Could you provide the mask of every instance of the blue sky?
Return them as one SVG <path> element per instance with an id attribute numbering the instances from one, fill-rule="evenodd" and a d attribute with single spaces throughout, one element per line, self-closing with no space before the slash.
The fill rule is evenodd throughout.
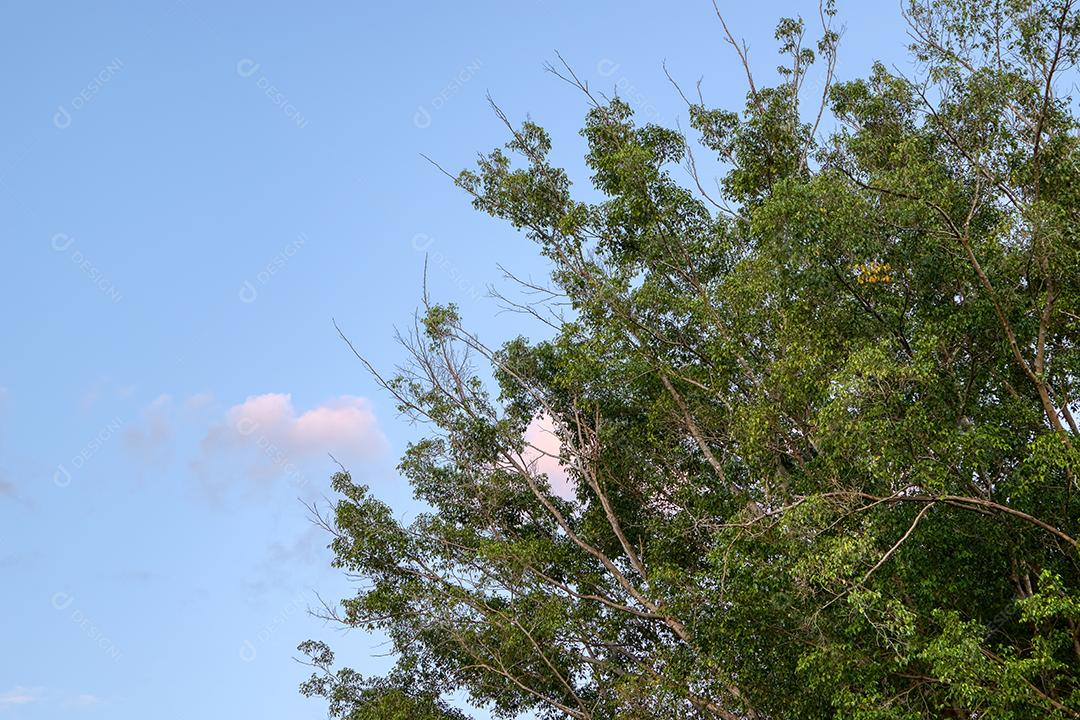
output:
<path id="1" fill-rule="evenodd" d="M 161 0 L 156 3 L 9 3 L 0 29 L 5 107 L 0 122 L 0 230 L 8 255 L 2 285 L 5 349 L 0 355 L 0 570 L 4 577 L 0 623 L 0 718 L 325 718 L 324 704 L 296 692 L 308 672 L 294 661 L 296 644 L 309 637 L 331 641 L 341 661 L 367 673 L 387 665 L 379 639 L 328 627 L 305 612 L 321 596 L 333 601 L 348 593 L 302 503 L 327 496 L 332 453 L 405 515 L 415 509 L 393 466 L 416 430 L 402 420 L 335 334 L 333 317 L 379 368 L 402 360 L 393 327 L 407 325 L 419 300 L 425 253 L 433 298 L 458 303 L 469 322 L 491 343 L 522 332 L 543 335 L 484 296 L 487 285 L 504 286 L 498 262 L 524 276 L 545 270 L 527 239 L 478 212 L 419 153 L 457 171 L 506 137 L 485 101 L 488 92 L 515 121 L 530 115 L 553 133 L 555 157 L 581 182 L 583 97 L 541 68 L 558 50 L 596 90 L 621 93 L 644 119 L 687 126 L 685 113 L 660 64 L 689 86 L 702 76 L 706 99 L 719 106 L 738 107 L 746 85 L 707 0 L 687 2 L 278 3 Z M 898 1 L 842 2 L 841 79 L 865 75 L 873 59 L 906 63 Z M 816 19 L 816 1 L 720 2 L 730 24 L 747 42 L 763 80 L 776 64 L 771 36 L 777 16 L 798 13 Z"/>

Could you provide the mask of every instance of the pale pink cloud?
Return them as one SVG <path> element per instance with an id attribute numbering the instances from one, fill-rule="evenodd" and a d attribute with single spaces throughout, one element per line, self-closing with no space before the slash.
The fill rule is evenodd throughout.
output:
<path id="1" fill-rule="evenodd" d="M 251 397 L 226 411 L 226 422 L 212 429 L 204 442 L 209 447 L 234 447 L 250 445 L 253 438 L 265 438 L 275 443 L 287 452 L 302 455 L 331 453 L 365 457 L 379 453 L 385 448 L 386 442 L 367 399 L 354 396 L 342 396 L 298 415 L 294 408 L 290 394 L 271 393 Z"/>
<path id="2" fill-rule="evenodd" d="M 297 446 L 316 451 L 352 443 L 356 443 L 365 453 L 383 448 L 383 441 L 368 403 L 365 399 L 350 397 L 337 399 L 330 404 L 307 411 L 297 419 L 292 431 L 293 439 Z"/>
<path id="3" fill-rule="evenodd" d="M 354 396 L 341 396 L 306 410 L 297 411 L 289 394 L 272 393 L 250 396 L 243 402 L 224 409 L 212 393 L 202 392 L 175 401 L 167 394 L 161 395 L 142 410 L 140 420 L 125 432 L 125 448 L 141 466 L 154 466 L 168 460 L 177 450 L 176 445 L 200 438 L 198 448 L 189 458 L 188 467 L 202 482 L 203 488 L 214 498 L 221 499 L 233 484 L 238 468 L 247 477 L 258 482 L 260 492 L 282 477 L 295 487 L 315 492 L 305 471 L 313 468 L 307 463 L 315 459 L 325 462 L 331 454 L 345 462 L 359 463 L 380 455 L 388 445 L 367 399 Z M 326 467 L 324 463 L 311 477 L 325 477 Z M 10 494 L 10 488 L 0 481 L 0 497 Z"/>
<path id="4" fill-rule="evenodd" d="M 543 414 L 532 420 L 526 429 L 524 438 L 526 445 L 523 455 L 526 461 L 534 471 L 540 474 L 546 474 L 552 491 L 555 495 L 573 501 L 576 497 L 574 481 L 570 478 L 566 467 L 560 463 L 562 444 L 554 429 L 554 423 L 549 415 Z"/>

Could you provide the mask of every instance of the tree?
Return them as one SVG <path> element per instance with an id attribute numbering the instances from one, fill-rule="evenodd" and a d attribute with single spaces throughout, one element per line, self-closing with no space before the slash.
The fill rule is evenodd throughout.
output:
<path id="1" fill-rule="evenodd" d="M 820 41 L 808 47 L 802 19 L 782 19 L 775 35 L 789 62 L 774 88 L 756 84 L 744 47 L 721 25 L 747 73 L 747 103 L 738 113 L 686 101 L 699 143 L 670 128 L 636 123 L 625 101 L 597 96 L 565 64 L 551 70 L 581 90 L 590 106 L 583 131 L 598 202 L 576 200 L 566 171 L 549 163 L 550 137 L 535 123 L 505 123 L 511 140 L 455 179 L 476 206 L 527 234 L 551 265 L 550 285 L 527 288 L 541 301 L 513 306 L 553 325 L 553 339 L 490 348 L 466 329 L 455 307 L 428 303 L 406 343 L 411 362 L 395 377 L 376 376 L 408 416 L 430 424 L 431 436 L 410 446 L 399 467 L 429 510 L 406 526 L 345 471 L 332 480 L 341 497 L 327 523 L 339 567 L 366 581 L 335 615 L 348 626 L 387 633 L 399 658 L 389 677 L 371 683 L 324 663 L 306 689 L 338 698 L 333 715 L 361 719 L 386 697 L 435 699 L 457 690 L 501 717 L 790 719 L 1080 718 L 1080 461 L 1075 414 L 1080 368 L 1080 147 L 1068 86 L 1080 53 L 1080 12 L 1072 0 L 915 0 L 904 9 L 923 74 L 912 80 L 878 65 L 866 80 L 832 82 L 838 39 L 832 2 L 822 3 Z M 523 438 L 539 417 L 551 425 L 576 496 L 555 494 Z M 717 154 L 726 168 L 714 194 L 698 177 L 701 148 Z M 799 107 L 814 62 L 827 78 L 819 106 Z"/>

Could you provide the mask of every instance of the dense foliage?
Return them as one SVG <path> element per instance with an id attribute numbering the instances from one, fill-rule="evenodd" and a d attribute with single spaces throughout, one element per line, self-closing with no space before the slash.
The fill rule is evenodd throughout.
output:
<path id="1" fill-rule="evenodd" d="M 745 52 L 728 33 L 750 81 L 745 109 L 737 113 L 687 101 L 698 143 L 671 129 L 636 123 L 626 102 L 596 96 L 567 69 L 558 70 L 591 104 L 583 131 L 598 202 L 579 201 L 564 170 L 549 163 L 550 138 L 539 125 L 506 123 L 512 139 L 456 179 L 478 209 L 508 221 L 535 241 L 552 267 L 550 288 L 528 287 L 541 302 L 519 308 L 555 325 L 551 341 L 518 339 L 492 351 L 466 330 L 453 306 L 429 305 L 407 345 L 411 361 L 399 375 L 380 379 L 408 414 L 430 423 L 431 435 L 410 447 L 400 466 L 428 511 L 406 525 L 345 472 L 333 478 L 341 498 L 330 521 L 338 566 L 363 580 L 357 595 L 341 603 L 341 622 L 388 635 L 399 660 L 392 673 L 378 680 L 331 668 L 332 654 L 317 642 L 304 645 L 319 669 L 304 690 L 330 697 L 335 718 L 464 718 L 443 701 L 456 691 L 501 717 L 797 719 L 1080 718 L 1080 457 L 1075 417 L 1080 380 L 1080 142 L 1068 92 L 1080 51 L 1080 14 L 1071 0 L 917 0 L 905 8 L 922 74 L 911 80 L 878 65 L 867 79 L 825 85 L 821 111 L 799 106 L 811 64 L 831 80 L 838 42 L 831 3 L 823 4 L 821 40 L 805 45 L 802 20 L 782 20 L 776 35 L 788 63 L 774 88 L 755 84 Z M 555 431 L 574 495 L 555 493 L 523 437 L 539 421 Z M 703 151 L 716 153 L 727 168 L 714 193 L 697 176 Z"/>

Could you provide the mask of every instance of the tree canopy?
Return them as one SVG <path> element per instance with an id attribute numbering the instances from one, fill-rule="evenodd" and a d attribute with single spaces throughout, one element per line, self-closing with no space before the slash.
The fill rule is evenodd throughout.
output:
<path id="1" fill-rule="evenodd" d="M 636 120 L 626 101 L 597 95 L 566 66 L 552 68 L 588 102 L 585 160 L 600 201 L 580 200 L 565 170 L 548 162 L 553 139 L 534 122 L 505 122 L 510 141 L 454 180 L 479 210 L 506 221 L 534 242 L 551 268 L 550 283 L 527 286 L 533 302 L 514 306 L 553 326 L 550 340 L 516 339 L 492 349 L 468 329 L 454 306 L 428 303 L 405 344 L 410 360 L 397 375 L 375 375 L 407 415 L 426 423 L 431 433 L 409 447 L 399 466 L 427 510 L 406 524 L 345 471 L 332 478 L 340 498 L 328 520 L 337 566 L 361 581 L 336 612 L 341 623 L 388 635 L 398 661 L 384 679 L 333 669 L 329 647 L 306 643 L 317 670 L 303 690 L 328 697 L 334 718 L 464 718 L 445 701 L 454 692 L 500 717 L 606 719 L 699 718 L 741 719 L 1080 718 L 1080 459 L 1076 419 L 1080 362 L 1080 136 L 1069 93 L 1080 51 L 1080 11 L 1073 0 L 915 0 L 904 7 L 920 72 L 912 79 L 878 64 L 865 80 L 832 81 L 839 41 L 832 2 L 822 3 L 819 32 L 797 19 L 782 19 L 775 34 L 787 62 L 773 88 L 757 84 L 744 48 L 721 23 L 749 87 L 744 108 L 730 112 L 684 94 L 694 135 Z M 556 434 L 571 492 L 554 488 L 526 431 L 539 422 Z M 706 152 L 724 163 L 718 184 L 698 176 Z M 805 83 L 812 64 L 827 76 L 824 89 Z"/>

